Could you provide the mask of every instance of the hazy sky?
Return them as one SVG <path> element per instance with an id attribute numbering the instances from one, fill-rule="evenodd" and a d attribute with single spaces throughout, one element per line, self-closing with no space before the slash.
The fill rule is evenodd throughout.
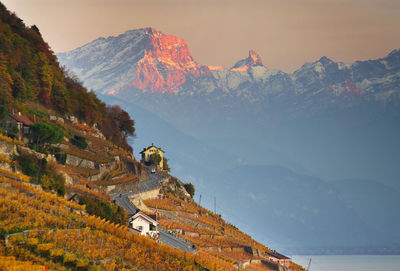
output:
<path id="1" fill-rule="evenodd" d="M 74 49 L 101 36 L 106 37 L 123 33 L 127 30 L 151 26 L 167 34 L 175 35 L 185 39 L 194 58 L 201 64 L 231 66 L 238 60 L 247 57 L 249 48 L 259 53 L 267 67 L 287 71 L 298 69 L 304 62 L 314 61 L 325 55 L 333 60 L 346 62 L 383 57 L 394 49 L 400 48 L 400 0 L 394 0 L 66 0 L 1 0 L 5 5 L 23 19 L 27 25 L 37 24 L 44 38 L 56 52 Z"/>

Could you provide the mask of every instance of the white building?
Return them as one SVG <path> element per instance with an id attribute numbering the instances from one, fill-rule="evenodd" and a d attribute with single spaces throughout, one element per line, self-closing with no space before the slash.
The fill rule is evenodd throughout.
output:
<path id="1" fill-rule="evenodd" d="M 147 215 L 141 211 L 138 211 L 137 213 L 130 218 L 130 226 L 135 229 L 141 232 L 140 233 L 140 234 L 154 238 L 157 238 L 159 234 L 158 227 L 159 223 L 156 220 L 156 216 L 151 215 Z"/>
<path id="2" fill-rule="evenodd" d="M 288 267 L 290 267 L 290 258 L 279 253 L 274 250 L 272 251 L 266 251 L 266 253 L 268 256 L 269 260 L 273 262 L 278 263 L 283 266 Z"/>

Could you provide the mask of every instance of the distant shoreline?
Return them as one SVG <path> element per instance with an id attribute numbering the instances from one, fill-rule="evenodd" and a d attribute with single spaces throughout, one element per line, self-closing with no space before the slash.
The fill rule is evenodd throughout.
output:
<path id="1" fill-rule="evenodd" d="M 310 270 L 315 271 L 335 271 L 339 270 L 344 271 L 374 271 L 378 270 L 393 271 L 398 271 L 400 264 L 400 255 L 293 255 L 291 259 L 302 266 L 307 267 L 311 258 Z"/>
<path id="2" fill-rule="evenodd" d="M 375 255 L 379 256 L 392 255 L 400 255 L 400 248 L 353 248 L 349 249 L 331 248 L 306 249 L 295 249 L 282 249 L 289 255 L 297 255 L 301 256 L 306 255 L 325 256 L 336 255 L 334 256 L 349 255 Z"/>

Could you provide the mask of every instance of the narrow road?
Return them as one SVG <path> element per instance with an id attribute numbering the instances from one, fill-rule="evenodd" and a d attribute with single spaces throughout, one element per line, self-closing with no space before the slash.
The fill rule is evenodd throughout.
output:
<path id="1" fill-rule="evenodd" d="M 184 241 L 170 234 L 165 231 L 161 230 L 159 230 L 160 234 L 160 241 L 164 244 L 192 253 L 196 251 L 192 243 Z"/>
<path id="2" fill-rule="evenodd" d="M 132 203 L 127 196 L 123 196 L 119 197 L 119 194 L 117 197 L 113 198 L 117 204 L 123 208 L 129 215 L 132 215 L 136 213 L 137 209 Z"/>
<path id="3" fill-rule="evenodd" d="M 138 187 L 129 191 L 127 191 L 123 193 L 111 193 L 110 196 L 115 200 L 119 197 L 127 197 L 141 193 L 161 187 L 161 181 L 166 178 L 166 176 L 161 174 L 155 173 L 151 173 L 148 180 L 143 181 L 139 182 Z"/>

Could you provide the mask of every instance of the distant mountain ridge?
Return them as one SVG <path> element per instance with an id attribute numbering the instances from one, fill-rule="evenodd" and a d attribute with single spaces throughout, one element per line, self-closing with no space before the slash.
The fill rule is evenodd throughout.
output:
<path id="1" fill-rule="evenodd" d="M 400 50 L 394 50 L 387 56 L 378 60 L 358 61 L 351 64 L 335 62 L 324 56 L 312 63 L 305 63 L 301 68 L 290 74 L 277 70 L 271 70 L 264 66 L 260 56 L 251 49 L 248 58 L 239 61 L 230 69 L 219 67 L 202 65 L 193 60 L 185 40 L 165 34 L 152 28 L 145 28 L 126 32 L 116 37 L 100 38 L 72 51 L 57 54 L 60 62 L 75 73 L 89 87 L 99 92 L 122 97 L 140 99 L 143 93 L 161 93 L 187 97 L 198 97 L 229 106 L 234 98 L 239 105 L 250 104 L 266 108 L 272 103 L 283 104 L 287 107 L 309 105 L 327 108 L 336 107 L 343 108 L 374 104 L 386 106 L 393 104 L 397 106 L 400 100 Z"/>

